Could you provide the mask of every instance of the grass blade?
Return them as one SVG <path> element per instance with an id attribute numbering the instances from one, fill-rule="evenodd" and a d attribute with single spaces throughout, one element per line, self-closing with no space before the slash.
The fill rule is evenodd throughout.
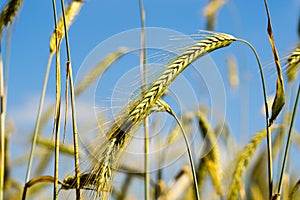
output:
<path id="1" fill-rule="evenodd" d="M 271 45 L 277 72 L 278 77 L 277 78 L 276 94 L 272 107 L 272 113 L 271 117 L 269 121 L 269 126 L 271 126 L 274 121 L 278 116 L 282 109 L 285 103 L 284 82 L 283 84 L 282 72 L 280 63 L 280 59 L 276 48 L 274 39 L 273 35 L 272 26 L 270 15 L 268 7 L 266 0 L 264 0 L 264 2 L 267 14 L 268 21 L 268 25 L 267 29 L 270 43 Z"/>
<path id="2" fill-rule="evenodd" d="M 276 48 L 274 39 L 273 35 L 272 26 L 270 15 L 267 2 L 268 1 L 264 0 L 264 3 L 267 15 L 268 21 L 268 25 L 267 30 L 269 38 L 270 43 L 271 45 L 275 63 L 276 64 L 277 74 L 277 78 L 276 93 L 275 98 L 272 105 L 272 114 L 270 119 L 269 120 L 269 126 L 271 126 L 276 119 L 280 113 L 285 103 L 284 83 L 283 82 L 281 67 L 280 63 L 280 59 Z M 268 164 L 269 170 L 269 195 L 270 199 L 272 198 L 273 186 L 272 164 L 272 160 L 271 137 L 269 133 L 267 139 L 268 145 L 269 159 L 269 166 Z"/>

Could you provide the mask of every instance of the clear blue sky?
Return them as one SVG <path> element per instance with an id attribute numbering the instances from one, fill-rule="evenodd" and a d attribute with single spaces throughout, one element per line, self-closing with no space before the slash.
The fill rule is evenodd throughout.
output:
<path id="1" fill-rule="evenodd" d="M 49 51 L 49 38 L 53 29 L 53 14 L 51 1 L 46 2 L 42 1 L 25 1 L 23 5 L 22 10 L 13 29 L 9 78 L 9 109 L 23 104 L 29 94 L 34 94 L 39 95 L 41 88 Z M 69 33 L 71 49 L 71 53 L 75 75 L 79 67 L 85 58 L 96 45 L 113 35 L 134 28 L 140 28 L 140 22 L 138 1 L 108 1 L 100 2 L 93 0 L 88 0 L 84 5 L 79 15 L 71 28 Z M 229 1 L 221 10 L 218 15 L 216 31 L 225 32 L 249 41 L 254 45 L 264 64 L 268 64 L 267 71 L 272 74 L 272 56 L 266 32 L 266 18 L 263 1 Z M 146 14 L 146 26 L 151 27 L 159 27 L 172 29 L 187 34 L 193 34 L 200 30 L 205 29 L 205 20 L 202 14 L 202 10 L 207 1 L 153 1 L 144 3 Z M 299 2 L 295 0 L 287 1 L 270 2 L 270 8 L 274 31 L 275 38 L 278 50 L 281 56 L 286 56 L 290 50 L 294 48 L 297 43 L 297 26 L 299 15 Z M 258 69 L 254 59 L 249 49 L 240 43 L 230 47 L 230 51 L 237 56 L 240 74 L 243 78 L 247 72 L 251 79 L 258 78 Z M 50 90 L 54 90 L 54 76 L 50 76 Z M 274 92 L 273 84 L 267 84 L 271 87 L 267 90 L 270 94 Z M 255 89 L 261 86 L 259 81 L 254 81 L 257 86 Z M 61 54 L 64 55 L 64 49 Z"/>
<path id="2" fill-rule="evenodd" d="M 39 95 L 41 90 L 49 52 L 49 39 L 53 30 L 53 14 L 51 1 L 25 0 L 21 11 L 13 28 L 8 85 L 8 118 L 13 118 L 16 129 L 11 141 L 18 145 L 23 145 L 28 142 L 21 138 L 29 138 L 30 134 L 34 127 L 34 120 L 37 112 Z M 139 6 L 138 1 L 131 1 L 115 0 L 107 1 L 87 0 L 75 22 L 70 29 L 69 34 L 73 71 L 75 77 L 80 65 L 90 52 L 100 43 L 110 37 L 121 32 L 140 27 Z M 263 102 L 260 79 L 256 62 L 250 49 L 243 44 L 236 43 L 224 50 L 212 54 L 212 58 L 218 66 L 225 65 L 226 55 L 233 54 L 237 59 L 241 85 L 236 91 L 229 90 L 227 82 L 227 71 L 225 67 L 219 69 L 224 78 L 227 100 L 227 120 L 238 141 L 247 142 L 252 134 L 264 127 L 264 118 L 260 111 Z M 247 40 L 255 47 L 265 67 L 269 95 L 274 94 L 275 90 L 275 71 L 272 54 L 266 31 L 267 20 L 263 0 L 257 1 L 248 1 L 228 0 L 226 4 L 220 11 L 217 17 L 216 31 L 228 33 Z M 144 7 L 146 14 L 146 26 L 172 29 L 190 35 L 204 29 L 206 21 L 202 14 L 202 10 L 208 1 L 194 0 L 183 1 L 175 0 L 154 0 L 152 1 L 144 1 Z M 269 7 L 273 24 L 275 40 L 280 56 L 285 57 L 298 43 L 297 29 L 300 12 L 300 2 L 296 0 L 287 1 L 269 1 Z M 47 96 L 49 100 L 54 100 L 55 83 L 53 67 L 51 71 Z M 30 148 L 12 152 L 12 158 L 16 158 L 21 151 L 29 151 Z M 62 49 L 62 62 L 65 58 L 64 47 Z M 299 116 L 295 124 L 299 131 Z M 25 174 L 25 167 L 19 170 Z M 240 112 L 247 112 L 246 116 Z M 15 135 L 19 139 L 12 139 Z M 21 176 L 20 180 L 25 179 Z M 50 129 L 48 134 L 50 138 Z"/>

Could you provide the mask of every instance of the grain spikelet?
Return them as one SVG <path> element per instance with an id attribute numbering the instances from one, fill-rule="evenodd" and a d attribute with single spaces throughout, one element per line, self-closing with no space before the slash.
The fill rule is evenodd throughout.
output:
<path id="1" fill-rule="evenodd" d="M 103 145 L 104 150 L 102 154 L 99 158 L 99 162 L 92 168 L 92 174 L 96 174 L 96 188 L 97 196 L 101 196 L 102 199 L 103 191 L 109 190 L 108 184 L 112 178 L 112 171 L 121 151 L 130 139 L 130 133 L 141 121 L 143 119 L 150 114 L 152 106 L 156 104 L 157 100 L 160 99 L 169 86 L 174 80 L 187 66 L 200 57 L 219 48 L 226 47 L 237 39 L 232 36 L 227 34 L 219 33 L 207 37 L 193 45 L 180 55 L 170 64 L 159 78 L 155 80 L 149 90 L 145 92 L 145 94 L 141 100 L 136 100 L 122 116 L 112 127 L 107 133 L 108 142 Z"/>
<path id="2" fill-rule="evenodd" d="M 204 148 L 209 149 L 211 149 L 209 153 L 203 158 L 207 169 L 211 178 L 213 185 L 218 194 L 218 195 L 222 196 L 222 171 L 220 161 L 216 135 L 206 118 L 202 113 L 198 114 L 199 125 L 203 138 L 208 138 L 208 143 L 206 147 Z"/>
<path id="3" fill-rule="evenodd" d="M 288 64 L 287 69 L 287 77 L 289 83 L 293 82 L 295 78 L 297 78 L 299 68 L 300 60 L 300 45 L 298 45 L 298 46 L 291 54 L 288 58 L 287 63 Z"/>
<path id="4" fill-rule="evenodd" d="M 2 11 L 0 17 L 0 34 L 1 36 L 4 27 L 11 23 L 12 23 L 13 19 L 16 15 L 19 8 L 22 2 L 22 0 L 10 0 L 6 5 Z"/>
<path id="5" fill-rule="evenodd" d="M 240 155 L 238 155 L 237 161 L 233 175 L 233 177 L 229 190 L 227 197 L 227 199 L 233 200 L 238 199 L 238 194 L 240 190 L 242 181 L 242 175 L 253 155 L 258 146 L 266 136 L 266 130 L 262 130 L 255 135 L 254 136 L 250 142 L 244 149 Z M 274 126 L 270 128 L 272 132 L 275 128 L 279 128 Z"/>
<path id="6" fill-rule="evenodd" d="M 66 25 L 67 31 L 69 28 L 80 11 L 81 8 L 83 4 L 83 1 L 77 0 L 73 0 L 70 4 L 66 10 L 65 14 L 66 18 Z M 56 37 L 55 30 L 51 36 L 50 43 L 50 53 L 54 52 L 56 44 L 55 43 L 56 39 L 54 38 Z M 61 17 L 57 26 L 57 28 L 61 33 L 64 37 L 65 34 L 64 23 L 63 17 Z"/>

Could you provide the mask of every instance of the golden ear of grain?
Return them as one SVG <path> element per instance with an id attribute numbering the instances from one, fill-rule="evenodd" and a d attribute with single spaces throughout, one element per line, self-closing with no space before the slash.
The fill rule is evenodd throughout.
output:
<path id="1" fill-rule="evenodd" d="M 112 181 L 112 173 L 116 166 L 116 161 L 118 158 L 119 153 L 121 148 L 117 145 L 116 144 L 116 139 L 106 140 L 104 151 L 101 154 L 101 158 L 95 162 L 95 165 L 90 173 L 86 174 L 84 178 L 85 179 L 81 178 L 80 182 L 82 190 L 86 188 L 84 187 L 89 187 L 89 189 L 92 189 L 96 194 L 95 193 L 96 198 L 105 199 L 107 199 L 109 194 L 110 194 L 111 188 L 110 182 Z M 66 181 L 75 183 L 75 176 L 73 179 L 67 180 Z"/>
<path id="2" fill-rule="evenodd" d="M 248 165 L 254 153 L 258 146 L 266 136 L 266 131 L 265 129 L 254 135 L 254 136 L 247 146 L 244 149 L 241 154 L 237 156 L 237 161 L 233 175 L 233 178 L 227 195 L 227 199 L 233 200 L 238 199 L 238 194 L 240 190 L 242 182 L 242 176 L 244 171 Z M 270 128 L 271 130 L 272 131 L 277 128 L 279 127 L 275 126 L 274 126 Z"/>
<path id="3" fill-rule="evenodd" d="M 83 4 L 83 1 L 73 0 L 66 10 L 65 13 L 66 21 L 66 25 L 67 31 L 69 28 L 80 11 L 81 8 Z M 54 52 L 55 51 L 56 41 L 56 37 L 55 30 L 54 30 L 50 40 L 50 53 Z M 64 22 L 62 15 L 58 24 L 57 27 L 57 28 L 61 33 L 63 36 L 65 35 Z"/>
<path id="4" fill-rule="evenodd" d="M 287 62 L 288 66 L 287 67 L 287 78 L 289 83 L 293 82 L 298 75 L 298 73 L 300 62 L 300 43 L 298 46 L 291 54 L 288 58 Z"/>
<path id="5" fill-rule="evenodd" d="M 143 119 L 150 114 L 152 108 L 162 96 L 173 81 L 187 66 L 202 56 L 217 49 L 230 45 L 236 38 L 230 35 L 222 33 L 218 33 L 207 37 L 193 45 L 180 55 L 170 64 L 159 78 L 155 80 L 149 90 L 145 92 L 142 99 L 134 101 L 129 109 L 129 114 L 125 113 L 118 122 L 113 125 L 111 129 L 107 132 L 108 142 L 103 147 L 104 151 L 100 152 L 101 157 L 98 163 L 93 167 L 92 174 L 95 174 L 95 184 L 97 195 L 102 197 L 102 195 L 106 195 L 110 188 L 108 183 L 111 181 L 113 168 L 116 164 L 120 153 L 129 140 L 130 134 L 133 130 L 141 121 Z"/>
<path id="6" fill-rule="evenodd" d="M 222 169 L 219 156 L 219 152 L 217 142 L 216 134 L 213 130 L 203 113 L 199 113 L 198 115 L 199 125 L 203 138 L 207 138 L 208 143 L 208 147 L 204 147 L 207 149 L 211 149 L 211 151 L 203 158 L 207 169 L 211 178 L 214 187 L 218 194 L 218 195 L 222 196 Z"/>
<path id="7" fill-rule="evenodd" d="M 13 19 L 16 15 L 19 8 L 22 2 L 22 0 L 10 0 L 6 5 L 2 11 L 0 17 L 0 34 L 1 36 L 4 27 L 11 23 L 12 23 Z"/>
<path id="8" fill-rule="evenodd" d="M 220 48 L 225 47 L 229 45 L 236 40 L 233 36 L 226 34 L 221 33 L 207 37 L 203 40 L 201 40 L 197 43 L 191 46 L 169 65 L 162 75 L 154 82 L 152 86 L 147 92 L 144 97 L 141 101 L 130 113 L 129 118 L 135 123 L 139 122 L 149 114 L 150 109 L 155 103 L 164 93 L 168 87 L 181 72 L 189 65 L 200 57 L 210 52 Z"/>

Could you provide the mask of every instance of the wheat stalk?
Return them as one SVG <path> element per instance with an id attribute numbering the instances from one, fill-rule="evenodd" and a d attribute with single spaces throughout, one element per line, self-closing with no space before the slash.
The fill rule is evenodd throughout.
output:
<path id="1" fill-rule="evenodd" d="M 287 71 L 287 77 L 289 82 L 293 82 L 293 80 L 297 77 L 300 61 L 300 44 L 291 54 L 288 58 L 287 63 L 288 64 Z"/>
<path id="2" fill-rule="evenodd" d="M 171 63 L 160 77 L 153 83 L 151 88 L 145 93 L 142 99 L 134 102 L 129 108 L 128 113 L 124 113 L 120 119 L 112 127 L 107 134 L 108 139 L 106 144 L 104 144 L 104 150 L 98 163 L 94 166 L 91 174 L 93 174 L 95 179 L 97 196 L 103 198 L 103 191 L 107 191 L 109 188 L 108 183 L 112 177 L 112 170 L 119 156 L 120 151 L 123 149 L 130 137 L 129 132 L 133 130 L 141 121 L 143 119 L 150 114 L 152 106 L 156 104 L 157 100 L 159 100 L 169 86 L 173 81 L 187 66 L 200 57 L 219 48 L 225 47 L 231 44 L 236 38 L 230 35 L 222 33 L 218 33 L 207 37 L 193 45 L 180 55 Z"/>
<path id="3" fill-rule="evenodd" d="M 83 5 L 83 1 L 79 0 L 73 0 L 70 4 L 66 10 L 65 15 L 66 27 L 67 31 L 69 28 L 80 11 L 80 10 Z M 55 51 L 56 43 L 56 34 L 55 29 L 52 35 L 51 34 L 50 45 L 50 51 L 51 53 Z M 65 35 L 64 22 L 63 17 L 61 17 L 57 25 L 57 29 L 60 31 L 63 36 Z"/>

